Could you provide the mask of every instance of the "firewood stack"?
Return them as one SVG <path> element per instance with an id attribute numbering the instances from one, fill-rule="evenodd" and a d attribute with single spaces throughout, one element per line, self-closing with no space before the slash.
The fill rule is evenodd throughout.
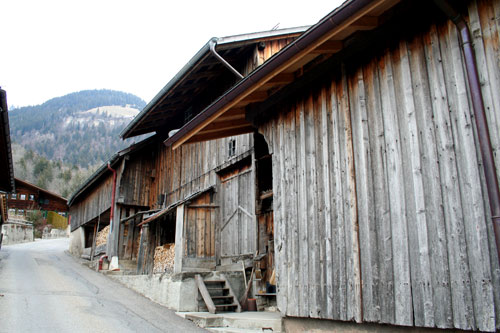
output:
<path id="1" fill-rule="evenodd" d="M 170 244 L 165 244 L 161 246 L 156 247 L 154 257 L 154 273 L 172 272 L 174 267 L 175 249 L 175 243 L 168 243 Z"/>
<path id="2" fill-rule="evenodd" d="M 96 247 L 107 243 L 107 240 L 110 228 L 109 225 L 107 226 L 97 233 L 96 240 Z"/>

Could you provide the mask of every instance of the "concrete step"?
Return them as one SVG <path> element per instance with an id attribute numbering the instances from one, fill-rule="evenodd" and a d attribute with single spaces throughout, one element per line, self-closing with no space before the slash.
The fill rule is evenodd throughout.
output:
<path id="1" fill-rule="evenodd" d="M 245 329 L 226 327 L 215 327 L 211 328 L 206 328 L 207 331 L 217 333 L 221 332 L 222 333 L 254 333 L 261 332 L 259 333 L 266 332 L 266 331 L 256 329 L 254 330 Z M 274 333 L 274 331 L 269 330 L 268 332 Z"/>
<path id="2" fill-rule="evenodd" d="M 229 313 L 224 315 L 224 322 L 225 326 L 233 328 L 238 328 L 252 330 L 269 331 L 278 332 L 282 332 L 282 319 L 280 314 L 275 312 L 250 312 L 234 313 Z"/>
<path id="3" fill-rule="evenodd" d="M 250 332 L 254 331 L 265 332 L 282 332 L 282 319 L 280 314 L 276 312 L 246 312 L 236 313 L 232 312 L 212 314 L 207 312 L 192 312 L 190 313 L 177 314 L 187 319 L 191 320 L 200 327 L 208 329 L 219 329 L 217 332 Z M 220 329 L 229 329 L 229 331 L 220 331 Z"/>

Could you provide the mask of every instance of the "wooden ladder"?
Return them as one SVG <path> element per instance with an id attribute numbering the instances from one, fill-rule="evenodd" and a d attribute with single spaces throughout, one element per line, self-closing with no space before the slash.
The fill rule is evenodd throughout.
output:
<path id="1" fill-rule="evenodd" d="M 228 311 L 241 312 L 241 306 L 226 277 L 222 273 L 219 280 L 205 280 L 198 274 L 194 276 L 199 291 L 210 313 L 214 314 L 218 312 Z"/>

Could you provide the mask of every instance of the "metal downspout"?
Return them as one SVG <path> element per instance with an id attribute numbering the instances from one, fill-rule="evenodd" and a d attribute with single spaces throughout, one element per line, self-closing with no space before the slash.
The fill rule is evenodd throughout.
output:
<path id="1" fill-rule="evenodd" d="M 481 88 L 470 31 L 467 24 L 461 15 L 451 6 L 447 0 L 434 0 L 440 9 L 453 21 L 460 33 L 460 36 L 471 95 L 479 142 L 486 182 L 495 237 L 498 258 L 500 263 L 500 194 L 498 180 L 492 149 Z"/>
<path id="2" fill-rule="evenodd" d="M 237 76 L 241 79 L 242 79 L 245 77 L 242 75 L 233 67 L 220 55 L 216 52 L 215 47 L 217 44 L 217 40 L 216 38 L 212 38 L 209 42 L 209 46 L 210 51 L 220 62 Z"/>

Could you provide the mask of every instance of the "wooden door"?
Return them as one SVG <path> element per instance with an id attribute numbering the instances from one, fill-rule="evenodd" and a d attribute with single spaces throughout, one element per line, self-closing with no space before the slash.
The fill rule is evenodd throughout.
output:
<path id="1" fill-rule="evenodd" d="M 220 205 L 221 207 L 220 240 L 220 259 L 238 256 L 246 254 L 254 254 L 256 250 L 256 232 L 255 201 L 254 174 L 249 164 L 242 167 L 239 167 L 220 175 L 221 187 Z"/>

